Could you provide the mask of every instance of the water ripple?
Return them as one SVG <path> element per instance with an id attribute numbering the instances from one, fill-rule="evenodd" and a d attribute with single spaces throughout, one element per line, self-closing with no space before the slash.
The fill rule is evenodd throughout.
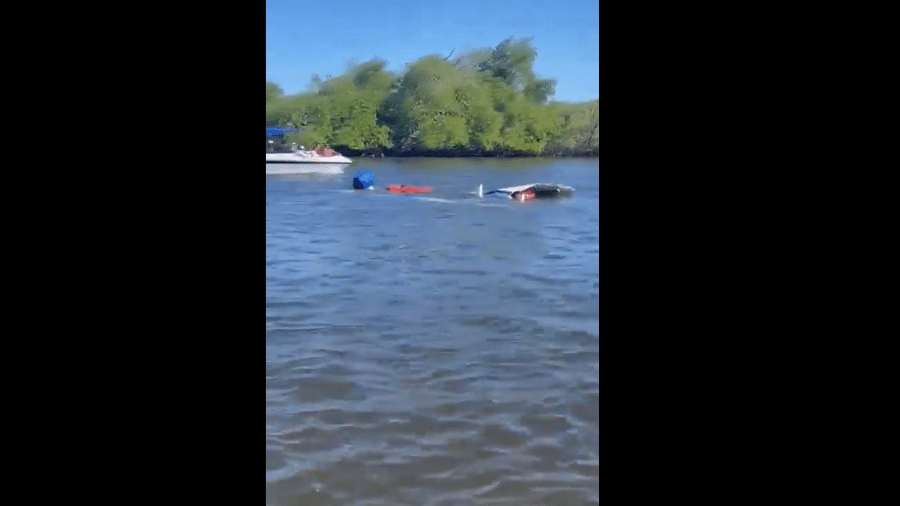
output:
<path id="1" fill-rule="evenodd" d="M 266 253 L 266 504 L 272 506 L 306 504 L 366 506 L 559 505 L 599 504 L 599 212 L 597 183 L 582 180 L 597 167 L 591 160 L 528 161 L 526 177 L 497 168 L 516 161 L 435 161 L 443 170 L 415 171 L 416 160 L 379 162 L 371 167 L 380 179 L 434 186 L 433 200 L 347 190 L 341 178 L 267 178 Z M 509 186 L 519 177 L 566 182 L 580 177 L 576 197 L 564 203 L 472 200 L 471 192 L 479 184 Z"/>

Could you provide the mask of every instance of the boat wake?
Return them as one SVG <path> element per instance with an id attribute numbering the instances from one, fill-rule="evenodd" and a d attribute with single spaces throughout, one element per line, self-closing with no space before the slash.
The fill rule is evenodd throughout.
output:
<path id="1" fill-rule="evenodd" d="M 409 200 L 424 201 L 451 204 L 470 204 L 482 207 L 495 207 L 508 208 L 508 205 L 488 203 L 478 199 L 471 198 L 457 199 L 453 199 L 434 197 L 428 197 L 413 195 L 407 195 L 399 196 L 395 194 L 375 192 L 374 194 L 366 193 L 366 195 L 371 195 L 381 197 L 399 198 Z M 346 189 L 331 189 L 325 191 L 345 193 L 359 193 L 366 192 L 366 190 Z M 374 190 L 374 188 L 370 188 L 367 190 Z"/>

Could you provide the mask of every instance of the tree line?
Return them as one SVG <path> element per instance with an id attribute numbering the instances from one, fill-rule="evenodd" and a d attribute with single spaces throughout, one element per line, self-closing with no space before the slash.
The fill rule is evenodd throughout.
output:
<path id="1" fill-rule="evenodd" d="M 396 74 L 385 70 L 387 62 L 375 59 L 353 66 L 344 75 L 323 79 L 313 75 L 307 93 L 286 96 L 278 85 L 270 81 L 266 82 L 266 125 L 294 127 L 301 132 L 285 136 L 287 141 L 309 146 L 330 146 L 349 156 L 377 154 L 416 156 L 592 156 L 599 155 L 599 100 L 574 104 L 548 101 L 555 91 L 556 80 L 539 78 L 531 69 L 537 52 L 529 39 L 508 38 L 494 48 L 475 50 L 455 58 L 432 55 L 418 59 Z"/>

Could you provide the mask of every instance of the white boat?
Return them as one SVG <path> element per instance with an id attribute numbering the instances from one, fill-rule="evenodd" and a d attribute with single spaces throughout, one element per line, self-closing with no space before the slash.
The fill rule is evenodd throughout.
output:
<path id="1" fill-rule="evenodd" d="M 266 127 L 267 138 L 266 147 L 266 174 L 289 174 L 318 172 L 325 173 L 341 173 L 347 164 L 351 164 L 352 160 L 329 148 L 322 147 L 312 150 L 305 150 L 302 145 L 298 150 L 296 144 L 287 145 L 283 138 L 284 134 L 296 132 L 296 130 L 276 127 Z"/>
<path id="2" fill-rule="evenodd" d="M 569 196 L 575 191 L 573 187 L 558 184 L 546 183 L 531 184 L 502 188 L 485 192 L 483 190 L 483 185 L 479 185 L 478 192 L 479 197 L 491 194 L 504 195 L 510 198 L 522 201 L 538 198 L 551 198 L 565 196 Z"/>
<path id="3" fill-rule="evenodd" d="M 268 163 L 267 163 L 266 166 L 266 174 L 271 175 L 310 174 L 343 174 L 344 169 L 348 165 L 344 163 L 340 164 L 321 163 L 307 164 Z"/>
<path id="4" fill-rule="evenodd" d="M 325 156 L 315 151 L 299 150 L 294 151 L 282 152 L 266 152 L 266 164 L 351 164 L 352 160 L 336 152 L 332 152 L 331 156 Z"/>

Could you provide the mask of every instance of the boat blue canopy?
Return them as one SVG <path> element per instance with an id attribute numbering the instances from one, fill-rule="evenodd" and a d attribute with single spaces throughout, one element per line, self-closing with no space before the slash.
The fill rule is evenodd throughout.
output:
<path id="1" fill-rule="evenodd" d="M 276 127 L 266 127 L 266 136 L 280 136 L 286 134 L 299 132 L 299 130 L 294 129 L 290 128 Z"/>

